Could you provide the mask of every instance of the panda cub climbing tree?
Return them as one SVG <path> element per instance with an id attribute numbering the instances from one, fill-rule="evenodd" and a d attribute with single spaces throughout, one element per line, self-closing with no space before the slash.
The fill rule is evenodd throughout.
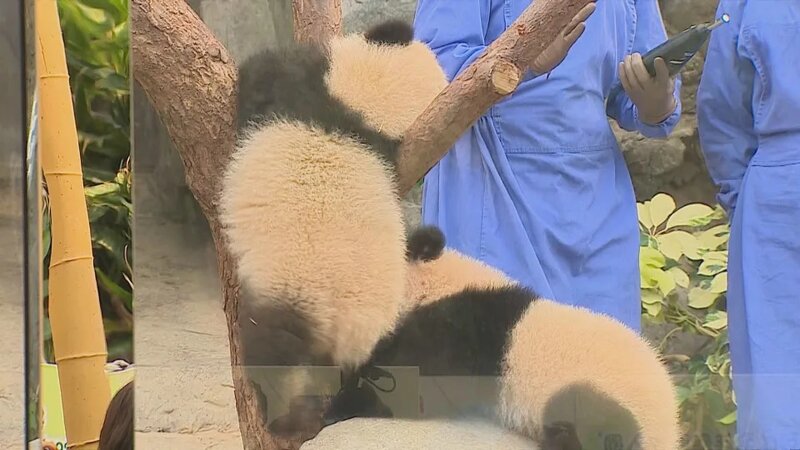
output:
<path id="1" fill-rule="evenodd" d="M 239 67 L 238 120 L 238 144 L 225 173 L 219 207 L 230 253 L 235 257 L 240 284 L 239 319 L 244 365 L 253 367 L 277 366 L 337 365 L 352 373 L 368 359 L 377 342 L 395 327 L 405 303 L 405 230 L 396 184 L 396 156 L 404 132 L 448 83 L 431 49 L 419 42 L 412 42 L 412 28 L 400 21 L 386 21 L 364 33 L 335 37 L 325 51 L 313 46 L 295 45 L 280 49 L 266 49 L 244 61 Z M 284 382 L 282 397 L 291 399 L 303 393 L 308 384 L 301 369 Z"/>
<path id="2" fill-rule="evenodd" d="M 326 51 L 304 45 L 260 52 L 240 65 L 238 105 L 239 142 L 224 177 L 220 202 L 220 216 L 240 282 L 239 320 L 245 366 L 288 366 L 335 365 L 352 374 L 377 365 L 417 365 L 424 374 L 495 374 L 501 378 L 500 416 L 506 425 L 531 437 L 541 448 L 576 449 L 564 424 L 548 421 L 547 410 L 566 390 L 579 386 L 602 393 L 627 408 L 643 435 L 646 449 L 673 450 L 676 435 L 670 386 L 656 354 L 630 331 L 607 318 L 540 299 L 495 270 L 443 247 L 445 241 L 435 230 L 422 229 L 407 242 L 396 184 L 396 156 L 404 132 L 448 83 L 431 49 L 413 40 L 410 26 L 391 20 L 360 34 L 334 37 Z M 335 401 L 325 417 L 379 416 L 375 398 L 348 396 L 344 391 Z M 302 394 L 308 382 L 301 370 L 297 379 L 287 380 L 281 394 L 288 399 Z M 641 367 L 648 379 L 646 392 L 631 374 L 632 367 Z M 294 425 L 312 437 L 320 427 L 312 420 Z M 629 347 L 631 354 L 607 353 L 614 344 Z M 611 338 L 606 345 L 597 341 L 600 332 Z"/>

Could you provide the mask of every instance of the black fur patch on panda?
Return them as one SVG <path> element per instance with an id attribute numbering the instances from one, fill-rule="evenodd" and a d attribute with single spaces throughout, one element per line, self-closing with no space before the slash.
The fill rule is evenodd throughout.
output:
<path id="1" fill-rule="evenodd" d="M 544 426 L 544 436 L 541 445 L 541 450 L 584 450 L 578 438 L 574 423 L 563 421 L 558 421 Z"/>
<path id="2" fill-rule="evenodd" d="M 365 38 L 369 41 L 384 45 L 407 45 L 413 40 L 413 29 L 411 25 L 406 22 L 399 20 L 389 20 L 372 27 L 365 33 Z"/>
<path id="3" fill-rule="evenodd" d="M 533 292 L 518 285 L 499 288 L 483 289 L 468 289 L 451 296 L 415 309 L 404 318 L 392 335 L 384 339 L 377 345 L 369 364 L 373 366 L 419 366 L 420 376 L 497 376 L 501 374 L 501 362 L 506 351 L 509 334 L 531 303 L 539 297 Z"/>
<path id="4" fill-rule="evenodd" d="M 301 304 L 300 300 L 289 294 L 279 302 L 275 299 L 259 298 L 243 282 L 239 299 L 239 322 L 241 342 L 243 353 L 243 363 L 250 370 L 260 370 L 264 366 L 275 366 L 334 365 L 329 355 L 314 350 L 322 347 L 313 334 L 318 327 L 307 317 L 296 309 L 286 305 Z"/>
<path id="5" fill-rule="evenodd" d="M 408 261 L 421 261 L 425 262 L 437 259 L 441 255 L 445 245 L 445 237 L 441 229 L 435 226 L 424 226 L 418 228 L 408 237 L 407 242 L 406 257 Z"/>
<path id="6" fill-rule="evenodd" d="M 368 146 L 393 167 L 400 142 L 369 127 L 361 114 L 351 109 L 330 94 L 323 80 L 330 66 L 326 55 L 315 46 L 295 44 L 290 47 L 276 50 L 266 49 L 250 57 L 239 66 L 239 75 L 237 99 L 237 127 L 241 133 L 249 125 L 259 125 L 276 117 L 298 121 L 316 126 L 328 133 L 336 133 L 349 136 Z"/>
<path id="7" fill-rule="evenodd" d="M 578 430 L 582 429 L 602 432 L 605 437 L 605 445 L 614 448 L 622 448 L 632 450 L 642 450 L 639 441 L 639 424 L 631 411 L 607 395 L 597 390 L 590 383 L 575 383 L 564 387 L 550 398 L 545 406 L 542 419 L 545 427 L 539 439 L 542 450 L 584 450 L 578 438 Z M 574 364 L 581 364 L 576 360 Z"/>

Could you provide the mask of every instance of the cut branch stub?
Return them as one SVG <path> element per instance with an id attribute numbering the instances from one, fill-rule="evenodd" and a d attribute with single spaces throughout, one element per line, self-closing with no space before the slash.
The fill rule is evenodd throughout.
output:
<path id="1" fill-rule="evenodd" d="M 523 75 L 537 58 L 560 34 L 581 9 L 596 0 L 538 0 L 531 4 L 513 24 L 485 50 L 481 56 L 465 69 L 442 91 L 406 132 L 398 157 L 399 193 L 402 197 L 444 156 L 462 134 L 484 114 L 490 107 L 516 89 Z"/>

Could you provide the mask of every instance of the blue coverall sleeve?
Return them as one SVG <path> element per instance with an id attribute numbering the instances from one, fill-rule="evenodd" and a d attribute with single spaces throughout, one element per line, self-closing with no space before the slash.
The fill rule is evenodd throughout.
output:
<path id="1" fill-rule="evenodd" d="M 680 93 L 682 81 L 679 74 L 675 80 L 674 95 L 677 102 L 677 106 L 674 112 L 660 123 L 652 125 L 642 122 L 638 116 L 638 110 L 624 90 L 620 89 L 609 98 L 607 104 L 607 115 L 613 119 L 624 129 L 628 131 L 637 131 L 647 138 L 664 138 L 670 134 L 680 119 L 682 107 L 680 97 Z M 635 4 L 636 12 L 636 27 L 632 52 L 643 54 L 657 46 L 667 39 L 666 32 L 657 0 L 636 0 Z"/>
<path id="2" fill-rule="evenodd" d="M 739 35 L 744 4 L 741 0 L 721 0 L 717 14 L 728 12 L 731 22 L 714 30 L 711 37 L 697 95 L 697 115 L 700 144 L 710 176 L 720 190 L 716 198 L 732 219 L 741 181 L 757 146 L 757 138 L 753 130 L 754 119 L 752 108 L 755 67 L 739 44 Z"/>
<path id="3" fill-rule="evenodd" d="M 436 55 L 440 64 L 447 75 L 448 81 L 452 81 L 458 74 L 480 56 L 487 46 L 485 39 L 491 0 L 418 0 L 414 22 L 415 34 L 415 39 L 427 44 Z"/>

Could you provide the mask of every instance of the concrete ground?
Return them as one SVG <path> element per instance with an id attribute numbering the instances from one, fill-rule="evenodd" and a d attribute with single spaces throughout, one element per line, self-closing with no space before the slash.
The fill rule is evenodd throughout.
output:
<path id="1" fill-rule="evenodd" d="M 205 246 L 194 246 L 183 238 L 185 234 L 181 226 L 161 219 L 137 216 L 134 229 L 135 267 L 134 287 L 135 291 L 134 318 L 135 322 L 136 412 L 137 448 L 200 449 L 242 449 L 233 392 L 226 320 L 223 312 L 213 250 Z"/>
<path id="2" fill-rule="evenodd" d="M 24 443 L 24 338 L 22 249 L 22 232 L 21 207 L 17 199 L 11 196 L 19 193 L 0 188 L 0 356 L 0 421 L 0 448 L 21 448 Z"/>
<path id="3" fill-rule="evenodd" d="M 324 429 L 315 439 L 301 446 L 301 450 L 346 449 L 414 450 L 441 450 L 445 449 L 476 450 L 498 449 L 511 450 L 538 450 L 538 446 L 533 446 L 532 442 L 521 436 L 513 434 L 498 426 L 486 421 L 456 420 L 449 421 L 431 420 L 422 421 L 406 420 L 352 419 Z"/>

